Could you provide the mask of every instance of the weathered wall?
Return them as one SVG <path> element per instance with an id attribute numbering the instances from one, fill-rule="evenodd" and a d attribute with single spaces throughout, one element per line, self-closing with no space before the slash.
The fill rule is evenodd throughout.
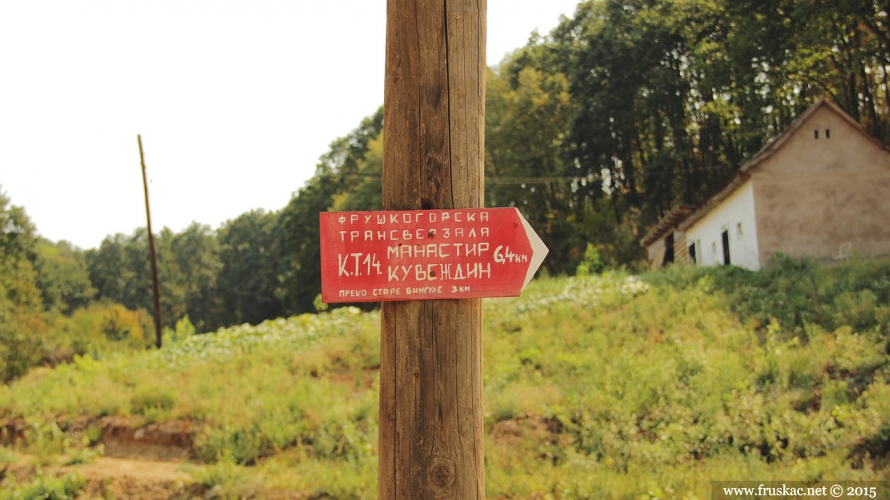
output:
<path id="1" fill-rule="evenodd" d="M 851 243 L 854 253 L 871 256 L 890 254 L 890 154 L 866 137 L 850 123 L 827 106 L 822 106 L 800 128 L 790 135 L 784 145 L 772 156 L 751 170 L 758 232 L 759 262 L 761 266 L 767 265 L 775 252 L 779 251 L 791 256 L 830 260 L 836 255 L 841 244 Z"/>
<path id="2" fill-rule="evenodd" d="M 675 230 L 674 233 L 674 265 L 689 265 L 688 254 L 688 247 L 686 237 L 686 233 L 681 231 Z"/>
<path id="3" fill-rule="evenodd" d="M 660 268 L 665 254 L 665 245 L 664 240 L 662 237 L 651 244 L 647 248 L 649 267 L 652 271 Z"/>
<path id="4" fill-rule="evenodd" d="M 686 230 L 686 245 L 696 244 L 696 265 L 715 265 L 723 263 L 722 231 L 729 231 L 730 264 L 753 270 L 760 269 L 760 262 L 758 258 L 758 234 L 752 183 L 749 179 L 732 193 L 732 194 Z"/>

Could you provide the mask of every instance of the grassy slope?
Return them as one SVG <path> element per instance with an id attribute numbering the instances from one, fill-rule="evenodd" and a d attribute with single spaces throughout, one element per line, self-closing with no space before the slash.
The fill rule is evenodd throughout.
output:
<path id="1" fill-rule="evenodd" d="M 890 261 L 873 261 L 826 269 L 784 260 L 766 273 L 749 273 L 735 268 L 671 270 L 638 278 L 621 275 L 536 281 L 520 299 L 490 299 L 486 304 L 485 368 L 487 489 L 489 498 L 707 498 L 710 480 L 886 480 L 890 475 L 886 460 L 890 446 L 890 368 L 887 355 L 890 312 Z M 139 424 L 176 419 L 193 421 L 199 430 L 195 446 L 199 459 L 210 465 L 193 470 L 202 482 L 245 496 L 278 490 L 326 493 L 339 499 L 376 497 L 376 456 L 379 316 L 342 308 L 329 314 L 303 316 L 189 338 L 159 352 L 94 361 L 88 357 L 50 371 L 36 371 L 0 391 L 0 418 L 25 418 L 36 431 L 50 426 L 51 417 L 129 415 Z"/>

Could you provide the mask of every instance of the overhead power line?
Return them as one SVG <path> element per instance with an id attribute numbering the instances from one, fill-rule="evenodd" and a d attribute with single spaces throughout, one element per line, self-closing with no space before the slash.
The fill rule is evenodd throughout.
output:
<path id="1" fill-rule="evenodd" d="M 525 176 L 521 177 L 485 177 L 485 183 L 495 185 L 503 185 L 540 184 L 567 183 L 587 181 L 592 182 L 596 180 L 601 180 L 599 176 L 594 177 L 562 176 Z M 381 179 L 380 174 L 367 174 L 355 173 L 353 174 L 345 174 L 343 178 L 352 179 Z"/>
<path id="2" fill-rule="evenodd" d="M 550 176 L 485 177 L 485 183 L 491 185 L 522 185 L 576 183 L 581 184 L 602 181 L 603 177 L 599 175 L 593 176 L 559 176 L 554 175 Z M 686 173 L 708 171 L 731 170 L 731 167 L 724 165 L 713 165 L 715 166 L 680 169 L 647 169 L 641 172 L 643 177 L 664 176 L 678 176 Z M 343 176 L 348 179 L 382 179 L 380 174 L 351 173 Z"/>

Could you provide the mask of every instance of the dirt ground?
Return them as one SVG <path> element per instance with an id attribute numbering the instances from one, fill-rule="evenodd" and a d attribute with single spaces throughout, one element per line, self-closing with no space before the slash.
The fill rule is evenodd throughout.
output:
<path id="1" fill-rule="evenodd" d="M 108 417 L 97 420 L 82 420 L 62 423 L 67 432 L 76 436 L 89 426 L 102 426 L 101 444 L 104 448 L 104 454 L 90 463 L 64 466 L 52 465 L 43 467 L 43 472 L 60 476 L 73 472 L 85 478 L 88 482 L 78 500 L 105 499 L 112 498 L 122 500 L 173 500 L 197 498 L 204 498 L 204 491 L 185 470 L 192 455 L 193 434 L 190 422 L 170 422 L 136 428 L 129 419 L 118 417 Z M 36 459 L 27 455 L 19 454 L 15 463 L 0 466 L 0 474 L 15 476 L 19 482 L 24 482 L 36 473 Z M 1 422 L 2 426 L 11 431 L 7 434 L 22 439 L 16 430 L 20 427 L 18 422 Z"/>
<path id="2" fill-rule="evenodd" d="M 81 498 L 85 499 L 100 498 L 109 498 L 143 500 L 164 500 L 180 498 L 189 498 L 200 493 L 191 476 L 181 471 L 182 462 L 165 462 L 109 457 L 101 457 L 89 464 L 60 468 L 60 473 L 75 472 L 87 479 L 87 485 Z"/>

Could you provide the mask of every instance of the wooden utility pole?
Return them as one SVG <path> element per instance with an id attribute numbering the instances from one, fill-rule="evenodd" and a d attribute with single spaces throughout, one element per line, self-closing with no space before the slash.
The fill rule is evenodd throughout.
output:
<path id="1" fill-rule="evenodd" d="M 383 182 L 383 210 L 409 210 L 483 207 L 486 0 L 387 0 L 387 19 Z M 448 499 L 471 500 L 484 498 L 482 364 L 482 299 L 385 302 L 382 310 L 379 463 L 379 498 L 384 500 Z"/>
<path id="2" fill-rule="evenodd" d="M 159 350 L 162 346 L 162 323 L 160 303 L 160 291 L 155 248 L 151 222 L 147 179 L 141 135 L 137 135 L 144 187 L 145 203 L 147 219 L 147 225 L 149 248 L 150 265 L 151 269 L 154 315 L 154 321 L 156 337 L 156 345 Z"/>

